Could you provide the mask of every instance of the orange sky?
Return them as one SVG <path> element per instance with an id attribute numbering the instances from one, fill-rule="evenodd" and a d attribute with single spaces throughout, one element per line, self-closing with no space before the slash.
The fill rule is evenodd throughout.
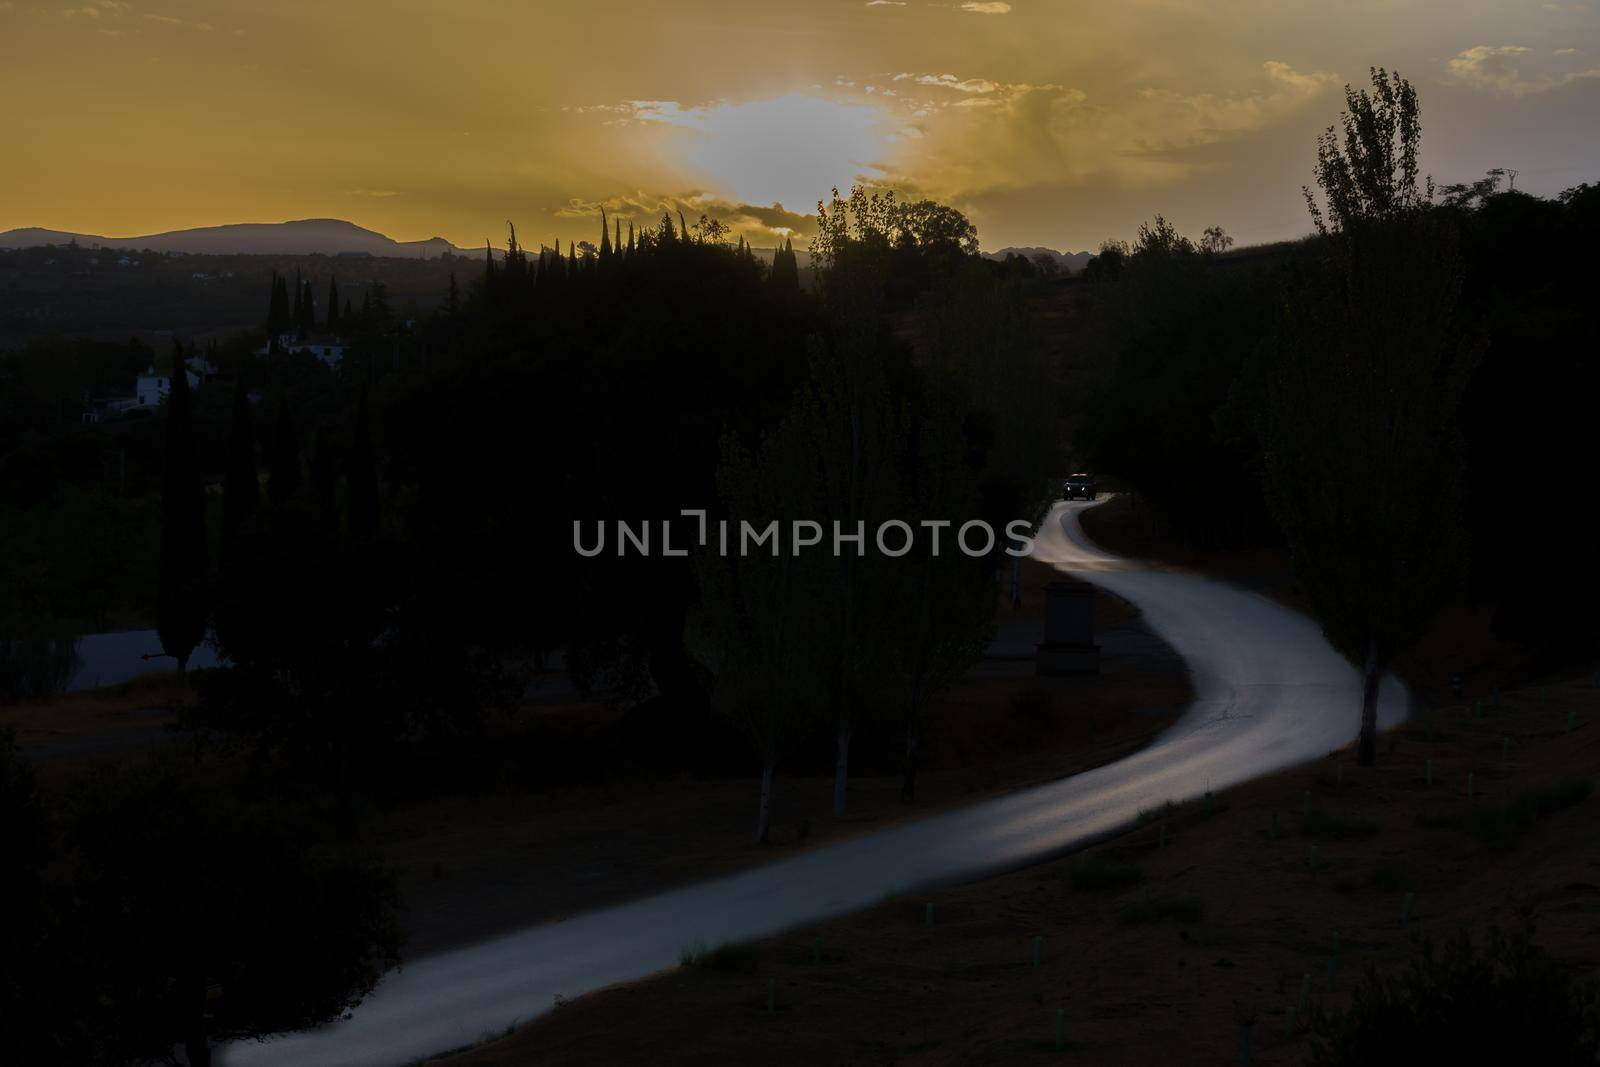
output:
<path id="1" fill-rule="evenodd" d="M 1600 175 L 1600 7 L 1595 0 L 986 0 L 945 2 L 720 0 L 449 0 L 162 0 L 0 1 L 0 145 L 0 229 L 33 225 L 116 237 L 229 222 L 339 216 L 405 240 L 441 235 L 467 247 L 502 238 L 507 218 L 531 241 L 593 237 L 600 205 L 625 218 L 657 216 L 663 203 L 724 217 L 759 244 L 787 226 L 803 234 L 817 198 L 860 177 L 953 202 L 974 217 L 986 248 L 1025 243 L 1075 250 L 1124 236 L 1158 210 L 1191 234 L 1216 222 L 1245 243 L 1296 235 L 1308 228 L 1298 186 L 1308 180 L 1316 131 L 1339 115 L 1339 88 L 1374 64 L 1398 68 L 1420 88 L 1427 164 L 1441 182 L 1468 180 L 1497 165 L 1519 169 L 1518 187 L 1545 194 Z"/>

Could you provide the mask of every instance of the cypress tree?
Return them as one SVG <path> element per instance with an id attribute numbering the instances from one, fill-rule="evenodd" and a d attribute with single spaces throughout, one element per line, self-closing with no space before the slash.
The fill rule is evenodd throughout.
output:
<path id="1" fill-rule="evenodd" d="M 274 432 L 272 462 L 268 485 L 269 500 L 274 507 L 280 507 L 289 502 L 299 491 L 301 483 L 298 442 L 295 436 L 289 404 L 286 396 L 279 396 L 276 427 Z"/>
<path id="2" fill-rule="evenodd" d="M 378 484 L 375 459 L 372 445 L 367 394 L 363 389 L 359 400 L 347 472 L 347 530 L 352 544 L 363 545 L 371 544 L 376 538 L 380 524 Z"/>
<path id="3" fill-rule="evenodd" d="M 578 267 L 578 260 L 576 256 L 575 243 L 569 240 L 568 276 L 572 277 L 576 275 Z"/>
<path id="4" fill-rule="evenodd" d="M 632 222 L 630 221 L 628 229 L 627 254 L 631 257 L 636 249 L 634 227 Z"/>
<path id="5" fill-rule="evenodd" d="M 349 298 L 346 298 L 341 317 L 341 321 L 347 321 L 353 317 L 352 306 Z"/>
<path id="6" fill-rule="evenodd" d="M 331 332 L 335 332 L 340 328 L 339 313 L 340 306 L 336 278 L 330 278 L 327 309 L 327 329 Z"/>
<path id="7" fill-rule="evenodd" d="M 615 255 L 619 256 L 623 253 L 623 248 L 621 236 L 621 219 L 615 220 L 615 239 L 613 243 L 613 250 Z"/>
<path id="8" fill-rule="evenodd" d="M 241 376 L 236 385 L 228 443 L 222 515 L 223 540 L 225 545 L 243 524 L 255 514 L 259 501 L 259 488 L 253 418 L 244 381 Z"/>
<path id="9" fill-rule="evenodd" d="M 289 314 L 286 289 L 284 279 L 274 271 L 272 275 L 271 288 L 266 326 L 269 335 L 276 335 L 287 329 L 289 322 Z"/>
<path id="10" fill-rule="evenodd" d="M 678 215 L 681 239 L 687 243 L 690 239 L 690 233 L 682 212 L 680 208 Z"/>
<path id="11" fill-rule="evenodd" d="M 454 316 L 458 314 L 460 309 L 459 292 L 456 277 L 453 271 L 449 273 L 449 282 L 447 300 L 447 311 L 449 315 Z"/>
<path id="12" fill-rule="evenodd" d="M 797 290 L 799 286 L 797 259 L 792 247 L 792 240 L 786 240 L 785 244 L 775 248 L 773 262 L 768 282 L 773 288 L 783 290 Z"/>
<path id="13" fill-rule="evenodd" d="M 609 223 L 604 208 L 602 208 L 602 239 L 599 249 L 599 256 L 602 263 L 609 262 L 612 252 Z"/>
<path id="14" fill-rule="evenodd" d="M 206 589 L 208 569 L 204 493 L 195 452 L 190 393 L 181 345 L 175 344 L 171 385 L 166 405 L 162 487 L 162 517 L 157 614 L 157 630 L 164 652 L 177 660 L 179 677 L 185 676 L 189 656 L 204 636 L 206 620 Z"/>
<path id="15" fill-rule="evenodd" d="M 299 310 L 297 318 L 297 327 L 302 336 L 312 333 L 315 329 L 315 303 L 311 282 L 307 280 L 302 283 L 303 290 L 301 299 L 296 303 Z"/>
<path id="16" fill-rule="evenodd" d="M 292 316 L 292 324 L 295 329 L 299 329 L 304 320 L 304 285 L 298 267 L 296 273 L 295 291 Z"/>

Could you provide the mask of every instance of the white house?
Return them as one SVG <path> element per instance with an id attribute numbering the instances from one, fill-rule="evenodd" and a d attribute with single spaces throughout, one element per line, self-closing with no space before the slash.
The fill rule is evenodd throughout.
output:
<path id="1" fill-rule="evenodd" d="M 319 359 L 331 368 L 337 369 L 341 363 L 348 346 L 336 335 L 315 335 L 302 339 L 291 333 L 283 333 L 277 336 L 277 347 L 279 352 L 290 354 L 307 353 Z M 270 354 L 271 343 L 256 350 L 256 354 L 264 356 Z"/>
<path id="2" fill-rule="evenodd" d="M 135 409 L 155 408 L 160 406 L 171 393 L 171 375 L 157 374 L 152 367 L 150 370 L 137 376 L 133 403 L 128 407 Z M 199 388 L 201 378 L 186 367 L 185 371 L 191 391 Z"/>

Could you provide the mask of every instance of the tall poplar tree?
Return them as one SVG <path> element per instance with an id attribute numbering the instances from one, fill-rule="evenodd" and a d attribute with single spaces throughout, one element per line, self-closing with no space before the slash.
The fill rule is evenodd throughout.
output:
<path id="1" fill-rule="evenodd" d="M 1462 267 L 1450 218 L 1430 206 L 1432 185 L 1418 180 L 1420 117 L 1411 84 L 1374 68 L 1372 94 L 1347 89 L 1342 141 L 1331 127 L 1319 141 L 1317 176 L 1328 203 L 1328 218 L 1306 194 L 1321 238 L 1282 307 L 1276 365 L 1265 412 L 1265 472 L 1270 503 L 1287 540 L 1296 577 L 1331 644 L 1359 667 L 1362 678 L 1358 763 L 1374 763 L 1380 681 L 1397 654 L 1414 642 L 1461 581 L 1465 564 L 1462 495 L 1464 467 L 1457 409 L 1477 351 L 1465 341 L 1459 313 Z"/>

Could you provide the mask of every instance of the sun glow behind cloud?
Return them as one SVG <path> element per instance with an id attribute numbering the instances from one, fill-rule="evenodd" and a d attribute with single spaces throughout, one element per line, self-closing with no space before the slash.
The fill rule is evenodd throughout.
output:
<path id="1" fill-rule="evenodd" d="M 771 99 L 684 108 L 675 102 L 637 101 L 630 103 L 634 120 L 680 128 L 684 136 L 669 141 L 680 165 L 707 188 L 752 204 L 779 204 L 804 211 L 832 186 L 848 187 L 857 177 L 871 173 L 887 148 L 889 123 L 880 108 L 870 103 L 838 102 L 804 92 Z"/>

